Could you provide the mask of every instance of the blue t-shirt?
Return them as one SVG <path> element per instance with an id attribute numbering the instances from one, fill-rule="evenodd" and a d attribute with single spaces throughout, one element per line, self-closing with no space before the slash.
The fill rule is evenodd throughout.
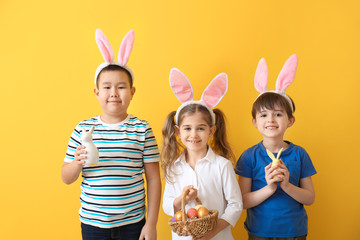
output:
<path id="1" fill-rule="evenodd" d="M 306 235 L 308 230 L 307 224 L 308 218 L 303 205 L 295 200 L 283 191 L 279 185 L 274 194 L 260 204 L 252 208 L 247 209 L 247 217 L 244 225 L 248 232 L 256 236 L 263 237 L 294 237 Z M 273 162 L 267 154 L 262 142 L 246 150 L 240 157 L 236 165 L 235 171 L 238 175 L 252 179 L 252 184 L 251 191 L 255 191 L 267 186 L 264 167 Z M 316 171 L 308 154 L 303 148 L 287 141 L 289 145 L 281 154 L 280 159 L 284 162 L 290 173 L 289 182 L 294 185 L 299 187 L 300 179 L 314 175 Z"/>

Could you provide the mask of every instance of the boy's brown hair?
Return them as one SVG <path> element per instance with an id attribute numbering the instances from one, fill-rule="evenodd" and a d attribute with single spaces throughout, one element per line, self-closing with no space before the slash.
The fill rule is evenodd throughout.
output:
<path id="1" fill-rule="evenodd" d="M 252 116 L 254 120 L 256 118 L 256 114 L 262 110 L 263 109 L 267 109 L 274 110 L 276 105 L 277 107 L 283 108 L 286 112 L 289 118 L 292 118 L 295 111 L 295 105 L 292 99 L 289 97 L 291 101 L 293 107 L 293 111 L 287 99 L 279 94 L 271 92 L 266 92 L 258 97 L 254 103 L 252 109 Z"/>

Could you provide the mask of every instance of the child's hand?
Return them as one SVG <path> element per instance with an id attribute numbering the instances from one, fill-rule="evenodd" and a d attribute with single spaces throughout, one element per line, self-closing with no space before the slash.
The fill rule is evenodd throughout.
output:
<path id="1" fill-rule="evenodd" d="M 185 202 L 187 203 L 188 201 L 195 200 L 197 196 L 197 189 L 194 188 L 193 185 L 190 185 L 183 188 L 182 196 L 184 196 L 187 190 L 188 191 L 189 191 L 186 197 Z"/>
<path id="2" fill-rule="evenodd" d="M 193 240 L 207 240 L 212 238 L 213 236 L 210 234 L 206 234 L 204 235 L 193 237 Z"/>
<path id="3" fill-rule="evenodd" d="M 62 169 L 62 179 L 66 184 L 70 184 L 74 182 L 78 179 L 79 175 L 82 170 L 85 163 L 86 155 L 82 154 L 86 154 L 85 147 L 86 146 L 78 145 L 74 154 L 74 160 L 70 163 L 64 163 Z"/>
<path id="4" fill-rule="evenodd" d="M 185 205 L 188 201 L 195 200 L 197 196 L 197 189 L 196 189 L 191 185 L 188 186 L 184 187 L 182 192 L 178 197 L 174 199 L 174 212 L 181 210 L 182 200 L 187 191 L 189 191 L 189 192 L 186 196 L 185 201 Z"/>
<path id="5" fill-rule="evenodd" d="M 279 166 L 280 165 L 277 165 L 271 168 L 272 162 L 265 167 L 265 178 L 268 185 L 271 190 L 275 191 L 277 187 L 277 182 L 281 181 L 281 178 L 279 178 L 279 175 L 283 174 L 279 171 L 278 172 Z"/>
<path id="6" fill-rule="evenodd" d="M 156 224 L 155 226 L 152 226 L 145 224 L 143 228 L 142 229 L 139 239 L 140 240 L 156 240 L 157 238 Z"/>
<path id="7" fill-rule="evenodd" d="M 86 164 L 84 159 L 86 159 L 87 158 L 85 154 L 87 153 L 87 151 L 82 149 L 85 149 L 86 147 L 82 145 L 79 145 L 76 149 L 75 153 L 74 154 L 74 160 L 75 164 L 82 165 Z"/>
<path id="8" fill-rule="evenodd" d="M 280 158 L 280 163 L 278 165 L 278 172 L 282 172 L 280 173 L 282 174 L 277 176 L 280 178 L 279 184 L 280 182 L 280 187 L 283 189 L 287 187 L 289 184 L 289 175 L 290 175 L 288 170 L 286 166 L 282 160 Z"/>

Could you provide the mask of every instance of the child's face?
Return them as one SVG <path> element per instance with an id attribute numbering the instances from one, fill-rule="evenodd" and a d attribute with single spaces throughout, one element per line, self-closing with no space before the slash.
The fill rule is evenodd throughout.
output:
<path id="1" fill-rule="evenodd" d="M 293 116 L 290 120 L 285 110 L 276 105 L 275 104 L 274 110 L 261 108 L 260 112 L 256 112 L 256 118 L 252 120 L 254 125 L 259 131 L 263 136 L 264 139 L 273 139 L 282 140 L 285 132 L 287 128 L 293 125 L 295 119 Z"/>
<path id="2" fill-rule="evenodd" d="M 208 140 L 212 137 L 214 133 L 216 128 L 215 126 L 211 127 L 208 124 L 204 119 L 202 113 L 196 112 L 197 113 L 189 114 L 184 117 L 180 125 L 176 127 L 176 132 L 178 136 L 181 140 L 185 147 L 187 148 L 188 152 L 194 152 L 198 153 L 205 152 L 206 154 Z"/>
<path id="3" fill-rule="evenodd" d="M 99 88 L 95 88 L 94 92 L 99 102 L 103 112 L 103 115 L 114 117 L 119 117 L 123 119 L 127 116 L 127 109 L 132 99 L 135 92 L 135 88 L 130 88 L 128 76 L 124 71 L 105 71 L 100 74 L 99 79 Z"/>

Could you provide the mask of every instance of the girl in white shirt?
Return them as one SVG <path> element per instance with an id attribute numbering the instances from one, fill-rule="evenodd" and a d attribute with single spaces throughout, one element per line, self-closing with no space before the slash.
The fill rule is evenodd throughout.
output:
<path id="1" fill-rule="evenodd" d="M 166 119 L 163 129 L 162 166 L 166 182 L 163 200 L 163 208 L 165 213 L 172 216 L 181 209 L 181 201 L 185 192 L 189 191 L 185 201 L 187 210 L 196 206 L 196 196 L 200 199 L 203 205 L 210 210 L 216 209 L 220 213 L 217 225 L 214 230 L 202 236 L 193 237 L 181 237 L 172 231 L 172 239 L 192 239 L 196 240 L 213 239 L 225 240 L 233 239 L 230 226 L 234 227 L 242 211 L 242 200 L 240 190 L 233 167 L 234 156 L 227 140 L 224 114 L 218 109 L 211 110 L 221 99 L 227 89 L 227 75 L 223 73 L 216 76 L 204 92 L 201 101 L 192 101 L 192 88 L 187 78 L 178 69 L 172 69 L 170 76 L 170 83 L 175 94 L 182 103 L 178 110 L 170 113 Z M 191 97 L 187 96 L 191 90 Z M 214 98 L 219 98 L 214 102 Z"/>

